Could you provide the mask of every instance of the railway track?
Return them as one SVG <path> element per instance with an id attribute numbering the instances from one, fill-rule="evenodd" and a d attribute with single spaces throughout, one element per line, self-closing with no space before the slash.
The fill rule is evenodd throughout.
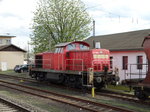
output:
<path id="1" fill-rule="evenodd" d="M 127 109 L 125 109 L 121 108 L 108 105 L 95 102 L 74 97 L 66 95 L 56 93 L 48 91 L 35 88 L 22 85 L 0 80 L 0 86 L 6 87 L 12 89 L 26 93 L 32 95 L 39 97 L 48 99 L 63 103 L 67 104 L 80 108 L 90 111 L 95 112 L 135 112 Z"/>
<path id="2" fill-rule="evenodd" d="M 137 103 L 146 105 L 150 105 L 150 102 L 148 101 L 144 101 L 137 99 L 134 95 L 119 93 L 113 92 L 105 93 L 100 92 L 102 93 L 98 92 L 97 95 L 106 96 L 107 97 L 119 99 L 123 100 Z"/>
<path id="3" fill-rule="evenodd" d="M 0 98 L 0 112 L 32 112 L 30 110 L 13 102 L 8 100 L 1 97 Z"/>
<path id="4" fill-rule="evenodd" d="M 138 103 L 146 105 L 150 105 L 150 102 L 147 102 L 139 100 L 133 95 L 121 93 L 109 91 L 107 90 L 103 90 L 105 91 L 97 92 L 96 91 L 96 95 L 104 96 L 112 98 L 121 99 L 127 101 Z M 25 78 L 16 76 L 5 75 L 5 74 L 1 77 L 4 77 L 9 78 L 22 80 L 35 83 L 40 83 L 36 81 L 29 78 Z M 53 84 L 50 85 L 55 86 L 57 87 L 66 89 L 64 86 L 59 86 L 61 85 L 57 86 Z M 83 91 L 71 88 L 67 88 L 67 89 L 69 89 L 73 90 L 74 91 L 78 91 L 82 92 Z"/>
<path id="5" fill-rule="evenodd" d="M 4 74 L 0 74 L 0 77 L 3 78 L 9 78 L 14 79 L 23 80 L 31 82 L 38 82 L 33 79 L 29 78 L 28 78 L 17 76 L 8 75 Z"/>

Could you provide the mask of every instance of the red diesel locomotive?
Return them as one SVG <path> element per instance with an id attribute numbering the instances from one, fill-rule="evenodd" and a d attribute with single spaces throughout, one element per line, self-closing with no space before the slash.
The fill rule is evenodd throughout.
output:
<path id="1" fill-rule="evenodd" d="M 115 75 L 113 75 L 111 70 L 110 69 L 110 57 L 109 50 L 103 49 L 89 49 L 89 44 L 85 42 L 79 41 L 74 42 L 62 43 L 61 43 L 57 45 L 54 53 L 50 52 L 46 52 L 38 54 L 35 57 L 35 67 L 30 69 L 29 75 L 37 80 L 43 81 L 44 80 L 48 80 L 67 85 L 72 87 L 93 86 L 97 88 L 101 88 L 105 86 L 105 84 L 112 83 L 116 83 L 114 82 L 118 81 Z"/>

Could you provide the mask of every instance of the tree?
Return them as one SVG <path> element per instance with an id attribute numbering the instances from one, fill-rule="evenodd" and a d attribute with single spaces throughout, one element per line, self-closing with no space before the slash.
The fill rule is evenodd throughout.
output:
<path id="1" fill-rule="evenodd" d="M 35 12 L 34 13 L 33 25 L 32 26 L 33 33 L 31 37 L 31 44 L 34 45 L 34 53 L 41 52 L 53 49 L 56 44 L 64 42 L 76 41 L 77 40 L 82 40 L 88 36 L 89 36 L 91 28 L 90 23 L 91 23 L 91 19 L 87 12 L 86 11 L 85 5 L 79 0 L 41 0 L 38 4 L 38 6 Z"/>

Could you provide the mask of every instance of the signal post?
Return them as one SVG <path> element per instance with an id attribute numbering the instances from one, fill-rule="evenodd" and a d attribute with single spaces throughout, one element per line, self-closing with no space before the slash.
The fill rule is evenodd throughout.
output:
<path id="1" fill-rule="evenodd" d="M 93 68 L 88 68 L 88 80 L 89 86 L 90 84 L 92 88 L 91 89 L 91 93 L 92 97 L 95 97 L 95 89 L 93 79 L 94 81 L 94 73 Z"/>

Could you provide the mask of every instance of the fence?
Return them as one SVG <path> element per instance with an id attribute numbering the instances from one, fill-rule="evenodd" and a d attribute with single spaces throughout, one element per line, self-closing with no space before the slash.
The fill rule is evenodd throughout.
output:
<path id="1" fill-rule="evenodd" d="M 137 79 L 141 80 L 141 79 L 145 78 L 146 74 L 148 70 L 148 64 L 127 64 L 128 67 L 127 68 L 129 69 L 125 70 L 124 71 L 124 77 L 125 81 L 127 79 Z"/>

